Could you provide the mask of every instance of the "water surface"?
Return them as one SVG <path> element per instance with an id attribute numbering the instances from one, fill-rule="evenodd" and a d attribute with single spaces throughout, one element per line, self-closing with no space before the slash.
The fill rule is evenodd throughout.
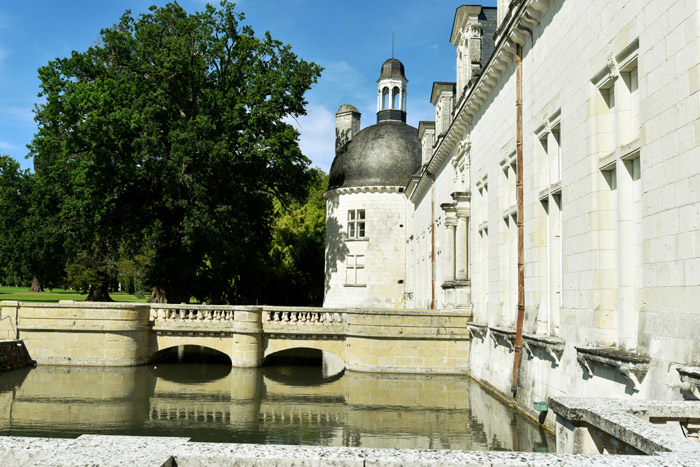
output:
<path id="1" fill-rule="evenodd" d="M 76 437 L 82 434 L 104 434 L 190 437 L 193 441 L 396 448 L 490 450 L 555 451 L 554 437 L 496 399 L 467 377 L 404 375 L 377 375 L 346 372 L 327 379 L 318 366 L 281 365 L 250 370 L 236 369 L 224 364 L 196 363 L 159 363 L 133 368 L 38 367 L 11 371 L 0 375 L 0 435 L 62 437 Z"/>

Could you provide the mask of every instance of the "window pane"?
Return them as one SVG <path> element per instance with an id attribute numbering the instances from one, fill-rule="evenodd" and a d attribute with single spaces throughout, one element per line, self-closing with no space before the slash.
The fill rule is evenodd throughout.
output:
<path id="1" fill-rule="evenodd" d="M 355 237 L 355 223 L 353 222 L 348 225 L 348 237 L 353 238 Z"/>
<path id="2" fill-rule="evenodd" d="M 357 255 L 356 258 L 356 263 L 357 267 L 364 267 L 364 255 Z"/>
<path id="3" fill-rule="evenodd" d="M 358 219 L 363 220 L 365 219 L 365 210 L 358 210 Z"/>
<path id="4" fill-rule="evenodd" d="M 365 284 L 366 282 L 364 268 L 357 268 L 356 270 L 355 268 L 356 274 L 356 284 Z"/>
<path id="5" fill-rule="evenodd" d="M 358 222 L 358 237 L 360 238 L 365 237 L 365 223 L 363 222 Z"/>
<path id="6" fill-rule="evenodd" d="M 348 212 L 348 219 L 352 221 L 353 220 L 355 219 L 355 212 L 356 211 L 352 210 Z"/>

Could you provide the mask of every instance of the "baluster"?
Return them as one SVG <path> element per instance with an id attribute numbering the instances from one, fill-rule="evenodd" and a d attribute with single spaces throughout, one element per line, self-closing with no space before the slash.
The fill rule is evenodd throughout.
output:
<path id="1" fill-rule="evenodd" d="M 273 313 L 272 311 L 266 311 L 265 314 L 265 320 L 266 322 L 270 322 L 272 321 L 272 317 Z"/>
<path id="2" fill-rule="evenodd" d="M 292 319 L 290 320 L 294 323 L 297 323 L 299 320 L 299 313 L 294 311 L 293 311 L 288 312 L 290 313 Z"/>
<path id="3" fill-rule="evenodd" d="M 326 319 L 329 324 L 333 324 L 334 322 L 334 318 L 333 313 L 328 313 L 327 311 L 326 315 Z"/>
<path id="4" fill-rule="evenodd" d="M 317 313 L 310 313 L 310 318 L 311 323 L 316 324 L 317 324 L 318 320 L 318 318 Z"/>

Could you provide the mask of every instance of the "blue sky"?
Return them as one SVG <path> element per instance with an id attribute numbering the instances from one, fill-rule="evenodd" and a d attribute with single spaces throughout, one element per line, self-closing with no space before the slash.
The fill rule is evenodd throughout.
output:
<path id="1" fill-rule="evenodd" d="M 246 20 L 259 35 L 269 30 L 273 37 L 291 45 L 300 57 L 317 63 L 325 68 L 319 82 L 307 95 L 307 115 L 299 120 L 302 151 L 318 166 L 328 171 L 333 158 L 335 113 L 340 105 L 346 103 L 354 105 L 361 111 L 363 128 L 376 122 L 376 83 L 382 62 L 391 57 L 391 33 L 395 27 L 395 56 L 404 63 L 408 80 L 408 123 L 417 126 L 419 120 L 433 120 L 433 109 L 429 102 L 432 81 L 455 81 L 455 51 L 449 40 L 455 9 L 464 2 L 445 0 L 405 0 L 401 2 L 320 0 L 243 0 L 237 2 L 237 10 L 245 12 Z M 26 0 L 18 2 L 6 1 L 0 8 L 0 153 L 12 156 L 27 168 L 32 168 L 32 162 L 24 158 L 36 128 L 33 113 L 38 91 L 37 69 L 55 58 L 69 56 L 72 50 L 85 51 L 99 36 L 99 31 L 114 24 L 128 8 L 135 16 L 153 4 L 161 6 L 168 2 L 152 0 Z M 189 12 L 201 10 L 206 2 L 202 0 L 181 0 L 179 4 Z M 484 5 L 495 6 L 495 0 L 486 0 Z"/>

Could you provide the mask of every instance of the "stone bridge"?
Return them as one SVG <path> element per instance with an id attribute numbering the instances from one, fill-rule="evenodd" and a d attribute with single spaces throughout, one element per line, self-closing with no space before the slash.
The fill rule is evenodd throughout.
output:
<path id="1" fill-rule="evenodd" d="M 127 366 L 145 364 L 158 352 L 175 346 L 194 345 L 214 349 L 228 355 L 234 367 L 259 367 L 268 356 L 284 350 L 299 348 L 317 349 L 338 356 L 349 370 L 372 372 L 467 374 L 469 334 L 467 327 L 468 314 L 430 310 L 340 309 L 296 307 L 99 303 L 78 302 L 34 303 L 3 301 L 0 316 L 0 339 L 23 339 L 32 358 L 40 364 L 102 366 Z"/>

